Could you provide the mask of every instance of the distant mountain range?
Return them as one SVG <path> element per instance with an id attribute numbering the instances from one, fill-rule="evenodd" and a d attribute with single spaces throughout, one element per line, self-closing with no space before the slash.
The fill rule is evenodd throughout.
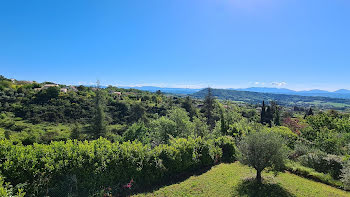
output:
<path id="1" fill-rule="evenodd" d="M 350 90 L 342 89 L 333 92 L 322 90 L 317 89 L 306 91 L 296 91 L 284 88 L 280 88 L 258 87 L 251 87 L 249 88 L 245 88 L 237 89 L 229 88 L 228 90 L 246 91 L 253 92 L 265 93 L 282 94 L 296 95 L 303 96 L 313 96 L 324 97 L 337 98 L 350 99 Z M 138 87 L 121 87 L 124 88 L 130 88 L 147 91 L 154 92 L 158 90 L 165 93 L 180 94 L 192 94 L 201 90 L 201 89 L 179 88 L 168 88 L 164 87 L 148 86 L 142 86 Z"/>
<path id="2" fill-rule="evenodd" d="M 317 107 L 325 109 L 337 109 L 342 110 L 350 108 L 350 99 L 336 98 L 325 97 L 317 96 L 304 96 L 292 94 L 270 93 L 261 92 L 253 91 L 245 91 L 222 89 L 212 89 L 212 94 L 219 99 L 236 101 L 254 104 L 261 104 L 263 100 L 267 102 L 270 101 L 276 101 L 280 105 L 288 106 Z M 206 88 L 191 95 L 196 98 L 204 98 L 207 94 L 208 90 Z"/>
<path id="3" fill-rule="evenodd" d="M 192 94 L 201 90 L 202 89 L 198 89 L 182 88 L 170 88 L 162 87 L 150 86 L 146 86 L 132 87 L 124 86 L 120 88 L 135 89 L 146 91 L 155 92 L 159 90 L 164 93 L 179 94 Z"/>
<path id="4" fill-rule="evenodd" d="M 350 90 L 342 89 L 333 92 L 322 90 L 317 89 L 306 91 L 296 91 L 284 88 L 276 88 L 258 87 L 250 87 L 252 88 L 238 89 L 230 89 L 232 90 L 245 91 L 256 92 L 265 93 L 284 94 L 296 95 L 305 96 L 319 96 L 323 97 L 340 98 L 350 99 Z"/>

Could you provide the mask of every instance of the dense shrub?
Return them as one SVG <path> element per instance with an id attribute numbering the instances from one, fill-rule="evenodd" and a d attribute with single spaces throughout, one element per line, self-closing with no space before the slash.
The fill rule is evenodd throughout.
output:
<path id="1" fill-rule="evenodd" d="M 222 150 L 222 160 L 220 161 L 227 162 L 232 162 L 236 160 L 236 148 L 234 140 L 232 137 L 224 136 L 226 137 L 220 137 L 215 140 L 215 145 L 221 148 Z"/>
<path id="2" fill-rule="evenodd" d="M 5 183 L 3 178 L 0 174 L 0 196 L 5 197 L 24 197 L 25 193 L 21 188 L 15 188 L 9 183 Z"/>
<path id="3" fill-rule="evenodd" d="M 290 148 L 294 148 L 294 146 L 298 138 L 298 135 L 296 134 L 291 130 L 287 127 L 283 126 L 278 126 L 270 128 L 269 129 L 270 131 L 276 133 L 282 137 L 285 141 L 288 147 Z"/>
<path id="4" fill-rule="evenodd" d="M 133 180 L 133 189 L 143 188 L 160 182 L 165 179 L 170 179 L 177 174 L 212 165 L 214 164 L 215 160 L 220 159 L 222 155 L 222 150 L 213 143 L 209 143 L 201 138 L 175 139 L 170 140 L 169 145 L 161 145 L 152 149 L 149 145 L 144 145 L 139 142 L 112 143 L 105 139 L 101 138 L 94 141 L 82 141 L 53 142 L 49 145 L 37 144 L 27 146 L 21 145 L 13 145 L 12 142 L 5 140 L 0 141 L 0 157 L 2 160 L 0 167 L 2 174 L 6 177 L 8 181 L 15 185 L 23 183 L 27 184 L 26 191 L 30 194 L 37 196 L 48 195 L 52 196 L 73 194 L 87 195 L 106 187 L 110 187 L 116 194 L 122 192 L 123 186 Z M 224 139 L 220 139 L 224 142 L 220 145 L 230 144 Z"/>
<path id="5" fill-rule="evenodd" d="M 342 181 L 336 180 L 329 174 L 325 174 L 320 172 L 318 172 L 314 169 L 306 167 L 294 162 L 290 162 L 286 164 L 286 169 L 291 172 L 300 176 L 317 181 L 336 187 L 340 188 L 343 187 Z"/>
<path id="6" fill-rule="evenodd" d="M 348 162 L 341 171 L 342 172 L 341 176 L 341 180 L 344 186 L 344 189 L 349 190 L 350 190 L 350 163 Z"/>
<path id="7" fill-rule="evenodd" d="M 316 152 L 309 153 L 300 157 L 299 159 L 302 165 L 312 168 L 319 172 L 325 173 L 329 173 L 333 178 L 338 179 L 340 178 L 342 167 L 343 169 L 343 162 L 341 157 L 340 156 L 332 155 L 327 155 L 327 154 L 320 151 L 316 151 Z"/>
<path id="8" fill-rule="evenodd" d="M 299 159 L 300 163 L 305 166 L 315 169 L 322 172 L 325 167 L 326 163 L 323 158 L 327 155 L 326 153 L 319 151 L 315 151 L 302 156 Z"/>

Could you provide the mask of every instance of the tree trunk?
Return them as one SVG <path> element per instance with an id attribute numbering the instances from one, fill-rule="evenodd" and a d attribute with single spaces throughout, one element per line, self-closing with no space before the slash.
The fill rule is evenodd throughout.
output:
<path id="1" fill-rule="evenodd" d="M 256 170 L 258 171 L 257 172 L 256 179 L 259 184 L 263 183 L 262 182 L 261 171 Z"/>

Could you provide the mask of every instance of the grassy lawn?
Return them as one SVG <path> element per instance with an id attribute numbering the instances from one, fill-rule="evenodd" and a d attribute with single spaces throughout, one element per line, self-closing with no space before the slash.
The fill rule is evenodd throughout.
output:
<path id="1" fill-rule="evenodd" d="M 222 196 L 274 196 L 278 197 L 289 196 L 315 196 L 319 197 L 324 196 L 350 196 L 350 192 L 346 192 L 321 183 L 316 182 L 288 173 L 281 173 L 276 177 L 271 173 L 267 173 L 263 174 L 264 180 L 265 178 L 263 186 L 258 186 L 252 179 L 255 175 L 255 170 L 242 165 L 237 162 L 232 164 L 221 164 L 212 168 L 212 169 L 205 173 L 198 176 L 193 176 L 182 182 L 175 184 L 163 187 L 158 190 L 151 193 L 146 193 L 135 195 L 138 196 L 209 196 L 213 197 Z"/>

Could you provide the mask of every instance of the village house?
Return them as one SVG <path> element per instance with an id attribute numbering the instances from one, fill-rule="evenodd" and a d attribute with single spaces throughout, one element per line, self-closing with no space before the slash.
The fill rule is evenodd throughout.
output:
<path id="1" fill-rule="evenodd" d="M 46 84 L 40 89 L 47 89 L 51 87 L 57 87 L 60 85 L 54 84 Z"/>

